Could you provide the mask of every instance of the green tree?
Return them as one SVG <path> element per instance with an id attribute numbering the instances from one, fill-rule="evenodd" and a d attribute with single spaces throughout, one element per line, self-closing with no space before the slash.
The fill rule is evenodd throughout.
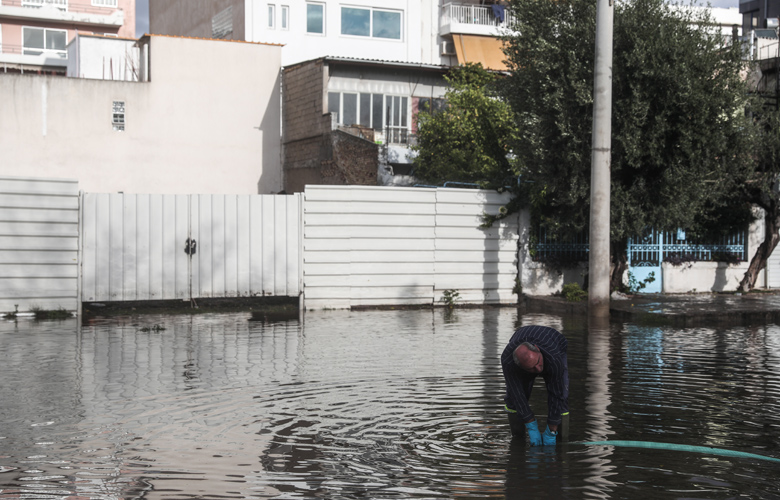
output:
<path id="1" fill-rule="evenodd" d="M 760 131 L 757 150 L 757 168 L 752 176 L 739 186 L 742 188 L 737 195 L 747 200 L 753 205 L 763 209 L 764 228 L 765 236 L 764 240 L 757 249 L 739 286 L 739 291 L 749 291 L 755 286 L 759 271 L 764 269 L 768 260 L 780 241 L 780 204 L 778 179 L 780 175 L 780 117 L 776 109 L 764 109 L 762 113 L 758 113 L 757 126 Z"/>
<path id="2" fill-rule="evenodd" d="M 496 75 L 485 70 L 480 64 L 468 64 L 455 68 L 446 78 L 450 86 L 446 94 L 446 106 L 441 110 L 421 110 L 417 118 L 417 155 L 414 161 L 414 175 L 425 182 L 440 184 L 447 181 L 478 183 L 487 188 L 504 186 L 514 182 L 518 174 L 511 161 L 510 148 L 515 139 L 515 126 L 511 109 L 496 93 Z"/>
<path id="3" fill-rule="evenodd" d="M 695 235 L 744 226 L 751 218 L 749 204 L 739 195 L 740 185 L 750 178 L 754 167 L 752 123 L 744 111 L 749 102 L 746 84 L 740 73 L 744 65 L 738 44 L 731 45 L 710 28 L 707 11 L 672 7 L 663 0 L 630 0 L 615 2 L 613 76 L 611 183 L 611 226 L 612 260 L 616 264 L 612 279 L 613 289 L 619 285 L 626 268 L 626 239 L 640 235 L 648 228 L 667 230 L 682 228 Z M 515 35 L 506 36 L 506 54 L 512 75 L 501 81 L 502 94 L 515 112 L 518 141 L 513 144 L 523 182 L 518 185 L 516 196 L 530 203 L 534 219 L 545 226 L 548 233 L 562 237 L 585 231 L 589 218 L 593 80 L 596 0 L 514 0 L 509 9 L 516 20 Z"/>

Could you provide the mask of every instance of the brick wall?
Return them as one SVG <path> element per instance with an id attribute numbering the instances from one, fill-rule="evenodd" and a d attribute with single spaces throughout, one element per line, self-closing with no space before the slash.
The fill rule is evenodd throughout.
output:
<path id="1" fill-rule="evenodd" d="M 370 141 L 342 131 L 338 130 L 331 133 L 332 141 L 333 159 L 332 163 L 333 177 L 338 177 L 343 180 L 342 184 L 355 185 L 377 185 L 378 145 Z"/>
<path id="2" fill-rule="evenodd" d="M 306 184 L 324 184 L 320 173 L 322 160 L 330 160 L 332 154 L 329 135 L 330 129 L 330 114 L 323 114 L 322 94 L 324 64 L 321 59 L 298 64 L 285 69 L 283 73 L 283 154 L 284 188 L 287 193 L 302 192 Z"/>
<path id="3" fill-rule="evenodd" d="M 355 136 L 373 131 L 353 130 L 354 135 L 341 131 L 331 131 L 331 115 L 323 112 L 323 77 L 326 69 L 322 59 L 298 64 L 285 69 L 283 76 L 283 152 L 284 188 L 287 193 L 302 192 L 306 184 L 348 185 L 377 185 L 378 146 L 371 141 Z"/>

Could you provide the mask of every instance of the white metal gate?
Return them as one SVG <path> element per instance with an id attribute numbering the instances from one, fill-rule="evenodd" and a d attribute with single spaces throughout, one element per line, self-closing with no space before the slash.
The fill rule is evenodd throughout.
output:
<path id="1" fill-rule="evenodd" d="M 188 195 L 102 194 L 88 193 L 83 195 L 83 232 L 82 297 L 83 302 L 153 300 L 272 295 L 298 296 L 300 288 L 300 247 L 301 195 Z"/>
<path id="2" fill-rule="evenodd" d="M 78 310 L 78 256 L 79 214 L 78 182 L 74 180 L 9 177 L 0 177 L 0 313 L 17 311 L 26 312 L 32 308 Z"/>

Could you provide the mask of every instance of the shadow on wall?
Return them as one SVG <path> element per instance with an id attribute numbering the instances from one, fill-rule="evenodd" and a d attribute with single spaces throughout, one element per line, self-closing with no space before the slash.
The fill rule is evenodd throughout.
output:
<path id="1" fill-rule="evenodd" d="M 283 189 L 282 180 L 281 141 L 281 113 L 279 92 L 281 81 L 281 69 L 277 74 L 273 87 L 274 91 L 270 93 L 269 100 L 266 106 L 265 111 L 257 131 L 261 136 L 262 157 L 261 162 L 261 171 L 257 183 L 257 194 L 277 194 Z M 277 131 L 271 134 L 270 131 Z"/>
<path id="2" fill-rule="evenodd" d="M 728 270 L 729 266 L 722 263 L 718 263 L 715 274 L 714 282 L 711 288 L 711 291 L 720 292 L 725 291 L 729 283 Z"/>

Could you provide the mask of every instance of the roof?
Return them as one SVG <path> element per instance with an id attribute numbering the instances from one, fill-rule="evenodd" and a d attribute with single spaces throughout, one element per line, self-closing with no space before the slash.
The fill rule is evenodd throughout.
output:
<path id="1" fill-rule="evenodd" d="M 316 61 L 321 61 L 325 62 L 359 66 L 393 68 L 418 69 L 441 72 L 446 72 L 450 70 L 451 66 L 420 63 L 413 63 L 401 61 L 391 61 L 333 56 L 324 56 L 313 59 L 296 63 L 285 67 L 285 69 Z"/>
<path id="2" fill-rule="evenodd" d="M 171 35 L 149 34 L 147 33 L 138 39 L 139 41 L 153 37 L 166 38 L 170 38 L 189 39 L 210 41 L 223 42 L 229 42 L 247 44 L 255 45 L 276 46 L 282 47 L 286 44 L 275 43 L 259 42 L 252 42 L 241 40 L 226 39 L 210 38 L 187 36 Z"/>

